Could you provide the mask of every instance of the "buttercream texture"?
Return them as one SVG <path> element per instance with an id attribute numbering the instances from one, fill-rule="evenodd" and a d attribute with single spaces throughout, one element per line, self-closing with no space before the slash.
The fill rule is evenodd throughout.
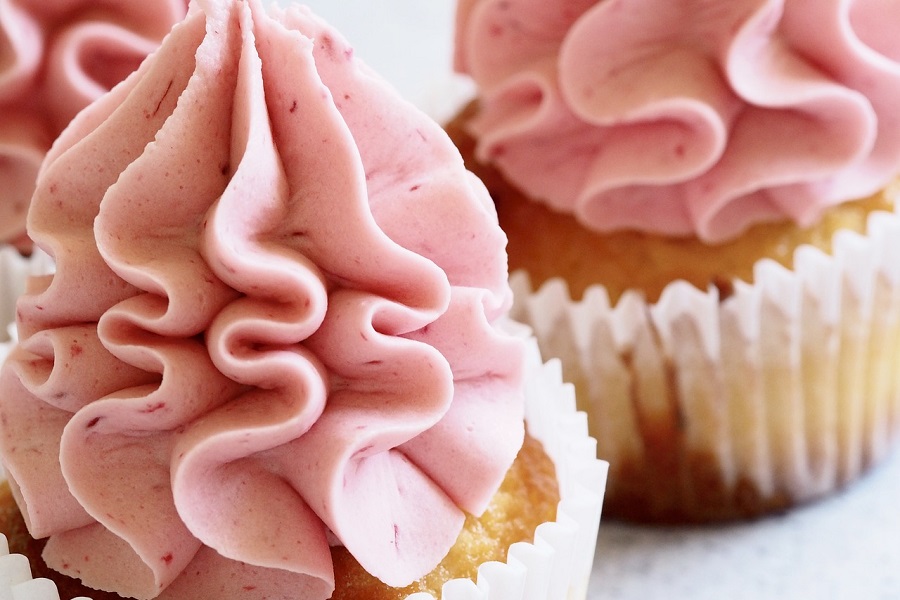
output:
<path id="1" fill-rule="evenodd" d="M 814 222 L 830 205 L 870 195 L 885 185 L 900 168 L 900 39 L 895 33 L 900 23 L 900 2 L 893 0 L 704 0 L 673 2 L 666 0 L 462 0 L 458 9 L 456 67 L 472 76 L 479 87 L 479 113 L 472 123 L 479 160 L 495 163 L 513 184 L 529 195 L 575 217 L 585 226 L 600 232 L 631 229 L 676 236 L 695 236 L 712 244 L 738 236 L 753 223 L 789 219 L 804 227 Z"/>
<path id="2" fill-rule="evenodd" d="M 187 0 L 156 0 L 144 2 L 125 0 L 3 0 L 0 4 L 0 242 L 21 242 L 25 229 L 25 218 L 41 161 L 53 141 L 78 112 L 133 72 L 146 56 L 155 49 L 174 24 L 184 17 Z"/>
<path id="3" fill-rule="evenodd" d="M 33 536 L 49 538 L 44 557 L 52 567 L 101 589 L 139 598 L 201 599 L 294 597 L 327 599 L 334 586 L 329 543 L 342 543 L 368 571 L 390 585 L 404 585 L 431 570 L 454 542 L 466 513 L 482 512 L 523 441 L 522 345 L 495 326 L 510 306 L 503 236 L 487 193 L 439 127 L 404 101 L 356 59 L 343 38 L 303 8 L 265 11 L 258 0 L 204 0 L 198 3 L 135 74 L 76 118 L 49 153 L 29 215 L 29 234 L 57 261 L 56 275 L 35 280 L 17 308 L 21 342 L 2 372 L 0 451 Z"/>

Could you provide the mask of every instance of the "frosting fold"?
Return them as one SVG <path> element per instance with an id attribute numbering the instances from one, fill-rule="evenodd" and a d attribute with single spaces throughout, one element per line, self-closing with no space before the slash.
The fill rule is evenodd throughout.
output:
<path id="1" fill-rule="evenodd" d="M 334 31 L 302 8 L 266 13 L 257 0 L 203 0 L 133 76 L 76 118 L 50 153 L 32 205 L 29 234 L 56 259 L 57 273 L 20 300 L 18 320 L 23 339 L 4 369 L 0 414 L 6 424 L 21 411 L 46 412 L 53 420 L 28 431 L 44 460 L 36 472 L 15 424 L 0 428 L 0 449 L 33 530 L 50 537 L 44 557 L 50 565 L 95 587 L 139 598 L 262 598 L 305 590 L 304 598 L 329 598 L 334 586 L 328 540 L 338 540 L 371 573 L 390 585 L 403 586 L 432 570 L 456 539 L 466 512 L 481 513 L 518 451 L 523 437 L 522 345 L 494 325 L 510 309 L 503 236 L 485 188 L 467 172 L 447 136 L 353 58 L 352 50 Z M 75 332 L 84 337 L 77 364 L 97 377 L 55 397 L 75 352 L 64 341 Z M 32 512 L 33 489 L 51 489 L 61 505 Z"/>
<path id="2" fill-rule="evenodd" d="M 187 0 L 156 0 L 152 2 L 133 2 L 126 0 L 87 1 L 83 0 L 1 0 L 0 5 L 0 186 L 4 190 L 0 203 L 0 242 L 21 242 L 25 231 L 25 217 L 40 164 L 52 142 L 79 111 L 125 78 L 152 52 L 174 24 L 185 16 Z"/>
<path id="3" fill-rule="evenodd" d="M 456 67 L 472 75 L 480 89 L 480 112 L 471 124 L 479 160 L 494 162 L 522 191 L 600 232 L 631 229 L 676 236 L 694 235 L 711 243 L 727 241 L 757 222 L 791 219 L 801 226 L 811 225 L 828 206 L 869 195 L 884 186 L 900 168 L 900 112 L 895 101 L 900 93 L 900 43 L 893 34 L 900 18 L 900 6 L 878 0 L 741 0 L 725 3 L 703 0 L 675 3 L 662 0 L 569 0 L 546 4 L 530 0 L 473 0 L 460 4 L 457 16 Z"/>

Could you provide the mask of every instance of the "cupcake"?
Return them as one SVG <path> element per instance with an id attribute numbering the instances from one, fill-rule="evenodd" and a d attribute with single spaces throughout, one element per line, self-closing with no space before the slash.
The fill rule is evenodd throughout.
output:
<path id="1" fill-rule="evenodd" d="M 503 236 L 489 197 L 439 126 L 404 101 L 359 61 L 338 34 L 302 7 L 265 12 L 259 0 L 201 0 L 132 76 L 77 116 L 47 154 L 29 212 L 28 235 L 55 260 L 55 274 L 31 279 L 17 306 L 18 341 L 0 373 L 0 450 L 14 503 L 12 544 L 64 585 L 64 595 L 173 599 L 336 598 L 421 598 L 420 591 L 448 599 L 479 596 L 493 600 L 584 598 L 598 525 L 604 469 L 556 365 L 542 366 L 522 335 L 506 328 L 511 300 Z"/>
<path id="2" fill-rule="evenodd" d="M 0 14 L 0 39 L 3 49 L 0 77 L 0 189 L 0 243 L 13 243 L 22 248 L 29 245 L 24 237 L 26 212 L 39 166 L 50 145 L 77 112 L 130 74 L 157 45 L 174 24 L 185 15 L 187 0 L 155 0 L 151 2 L 135 2 L 128 0 L 72 0 L 52 2 L 45 0 L 24 0 L 5 3 Z"/>
<path id="3" fill-rule="evenodd" d="M 479 95 L 447 128 L 469 164 L 488 184 L 506 235 L 516 297 L 514 317 L 532 325 L 544 355 L 562 358 L 566 380 L 574 381 L 602 457 L 611 463 L 606 514 L 645 521 L 703 521 L 758 516 L 819 498 L 847 485 L 888 452 L 900 426 L 900 245 L 896 201 L 900 146 L 900 3 L 858 0 L 817 3 L 797 1 L 684 2 L 637 0 L 538 3 L 515 0 L 468 0 L 458 5 L 456 67 L 474 79 Z"/>

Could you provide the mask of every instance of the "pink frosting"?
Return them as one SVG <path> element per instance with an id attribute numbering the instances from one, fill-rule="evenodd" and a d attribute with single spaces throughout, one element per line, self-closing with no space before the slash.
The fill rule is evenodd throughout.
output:
<path id="1" fill-rule="evenodd" d="M 186 11 L 187 0 L 157 0 L 137 2 L 132 0 L 0 0 L 0 190 L 0 242 L 14 241 L 24 234 L 27 208 L 41 161 L 52 142 L 79 111 L 123 79 L 135 69 Z"/>
<path id="2" fill-rule="evenodd" d="M 328 598 L 335 586 L 328 543 L 342 543 L 368 571 L 391 586 L 406 585 L 432 569 L 454 543 L 467 513 L 482 513 L 522 444 L 521 343 L 497 329 L 512 300 L 506 277 L 505 239 L 485 187 L 463 167 L 462 159 L 440 127 L 409 105 L 358 61 L 342 38 L 303 8 L 266 15 L 258 0 L 202 0 L 135 74 L 76 118 L 49 152 L 29 214 L 29 234 L 58 262 L 55 276 L 35 281 L 19 304 L 20 343 L 0 379 L 0 449 L 32 535 L 49 538 L 44 557 L 51 566 L 96 587 L 139 598 L 199 599 Z"/>
<path id="3" fill-rule="evenodd" d="M 897 173 L 900 160 L 900 3 L 895 0 L 740 0 L 673 1 L 669 0 L 462 0 L 457 16 L 456 68 L 469 73 L 480 87 L 480 112 L 472 123 L 479 160 L 494 162 L 523 192 L 579 219 L 586 226 L 601 232 L 634 229 L 719 242 L 735 237 L 755 222 L 791 219 L 802 226 L 813 223 L 828 206 L 874 193 Z"/>

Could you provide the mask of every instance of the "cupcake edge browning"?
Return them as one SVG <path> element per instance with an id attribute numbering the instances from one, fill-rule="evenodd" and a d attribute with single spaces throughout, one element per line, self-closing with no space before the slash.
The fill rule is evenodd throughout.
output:
<path id="1" fill-rule="evenodd" d="M 510 272 L 526 271 L 535 289 L 555 277 L 564 278 L 573 299 L 580 299 L 591 286 L 603 284 L 613 305 L 628 291 L 638 292 L 649 302 L 656 302 L 669 284 L 678 280 L 686 281 L 703 292 L 711 286 L 718 288 L 722 299 L 730 295 L 735 281 L 752 283 L 754 266 L 762 259 L 771 259 L 788 268 L 792 267 L 794 253 L 801 245 L 810 245 L 827 253 L 831 253 L 833 234 L 840 229 L 865 233 L 868 215 L 876 211 L 894 212 L 894 184 L 871 196 L 832 207 L 816 225 L 802 229 L 789 221 L 752 226 L 743 236 L 726 243 L 711 245 L 692 237 L 674 237 L 630 231 L 599 234 L 584 227 L 573 216 L 555 211 L 540 202 L 533 201 L 509 183 L 498 169 L 475 159 L 475 140 L 467 131 L 467 123 L 477 113 L 477 102 L 470 102 L 445 128 L 463 156 L 467 167 L 482 179 L 494 199 L 501 227 L 509 238 L 508 251 Z"/>
<path id="2" fill-rule="evenodd" d="M 768 326 L 773 339 L 785 335 L 791 338 L 783 357 L 803 356 L 797 373 L 781 373 L 777 358 L 771 359 L 752 342 L 728 314 L 739 312 L 730 300 L 737 288 L 752 289 L 761 263 L 766 263 L 766 274 L 794 269 L 795 250 L 815 248 L 830 258 L 837 233 L 863 236 L 876 213 L 895 213 L 896 182 L 871 197 L 832 208 L 819 225 L 803 230 L 790 223 L 758 225 L 737 242 L 710 247 L 697 241 L 628 232 L 606 235 L 592 233 L 575 221 L 525 197 L 494 168 L 474 160 L 474 141 L 464 125 L 477 109 L 474 101 L 445 126 L 470 168 L 484 180 L 495 201 L 501 225 L 510 240 L 508 248 L 517 304 L 512 316 L 533 326 L 544 356 L 562 358 L 564 377 L 576 385 L 579 409 L 588 412 L 591 434 L 598 439 L 599 456 L 611 464 L 604 512 L 610 516 L 640 522 L 675 523 L 721 521 L 762 517 L 813 501 L 841 489 L 874 466 L 900 432 L 900 380 L 889 375 L 889 360 L 900 348 L 900 325 L 887 319 L 876 329 L 867 316 L 879 310 L 859 306 L 851 285 L 845 283 L 837 301 L 854 307 L 841 324 L 820 318 L 830 309 L 806 296 L 801 299 L 804 333 L 793 336 L 790 317 Z M 741 343 L 704 356 L 704 325 Z M 876 276 L 873 295 L 887 313 L 895 295 L 891 276 Z M 672 307 L 688 296 L 706 308 L 707 317 L 680 314 Z M 662 340 L 673 325 L 695 343 L 685 352 Z M 621 328 L 627 312 L 640 313 L 639 324 L 626 323 L 630 338 L 623 344 Z M 667 299 L 666 309 L 658 306 L 660 299 L 676 280 L 686 283 Z M 742 392 L 738 389 L 752 372 L 761 375 L 757 386 Z M 811 327 L 808 315 L 815 312 L 821 322 Z M 866 379 L 856 392 L 847 382 Z M 655 353 L 649 364 L 634 365 Z M 577 322 L 587 311 L 594 318 Z M 715 370 L 725 362 L 727 374 Z"/>

